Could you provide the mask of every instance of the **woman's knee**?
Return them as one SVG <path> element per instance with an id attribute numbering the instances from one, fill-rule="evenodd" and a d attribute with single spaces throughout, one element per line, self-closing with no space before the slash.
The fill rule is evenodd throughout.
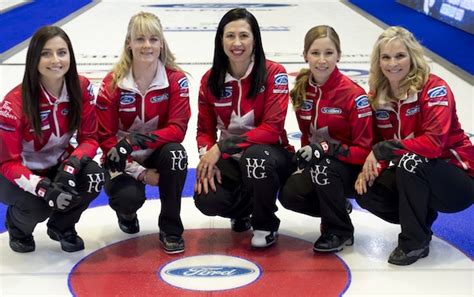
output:
<path id="1" fill-rule="evenodd" d="M 179 143 L 168 143 L 161 147 L 158 155 L 151 155 L 153 159 L 146 163 L 161 172 L 162 171 L 168 172 L 171 174 L 174 172 L 183 172 L 187 170 L 188 164 L 188 158 L 187 153 L 184 147 Z"/>
<path id="2" fill-rule="evenodd" d="M 204 214 L 208 216 L 216 216 L 221 215 L 226 211 L 225 207 L 221 201 L 212 193 L 205 194 L 203 193 L 199 194 L 195 193 L 194 198 L 194 202 L 197 209 L 198 209 Z"/>
<path id="3" fill-rule="evenodd" d="M 119 211 L 125 213 L 133 213 L 142 206 L 146 199 L 145 192 L 145 186 L 137 181 L 132 177 L 126 174 L 122 174 L 112 179 L 106 183 L 105 188 L 106 193 L 109 198 L 109 204 L 114 210 Z"/>
<path id="4" fill-rule="evenodd" d="M 90 194 L 87 196 L 93 196 L 92 200 L 99 195 L 105 183 L 108 178 L 108 174 L 105 169 L 99 166 L 95 161 L 91 160 L 86 164 L 85 164 L 77 176 L 78 188 L 78 192 L 82 194 Z"/>

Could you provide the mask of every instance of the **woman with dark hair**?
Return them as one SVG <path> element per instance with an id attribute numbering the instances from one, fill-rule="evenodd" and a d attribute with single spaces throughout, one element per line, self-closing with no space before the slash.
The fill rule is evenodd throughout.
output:
<path id="1" fill-rule="evenodd" d="M 310 29 L 305 35 L 303 56 L 309 67 L 300 71 L 296 79 L 296 83 L 290 94 L 295 109 L 299 127 L 302 133 L 301 142 L 302 147 L 295 153 L 299 168 L 291 176 L 280 193 L 280 202 L 285 208 L 316 217 L 321 217 L 321 234 L 314 244 L 313 251 L 318 252 L 337 252 L 342 250 L 344 246 L 354 244 L 354 229 L 346 207 L 346 198 L 354 193 L 353 184 L 370 149 L 372 142 L 372 112 L 365 91 L 348 77 L 341 73 L 337 67 L 341 54 L 340 38 L 331 26 L 321 25 Z"/>
<path id="2" fill-rule="evenodd" d="M 116 211 L 119 227 L 123 232 L 131 234 L 139 232 L 139 222 L 136 212 L 146 202 L 145 185 L 159 186 L 161 207 L 158 223 L 160 230 L 159 239 L 166 253 L 184 253 L 185 245 L 182 235 L 184 229 L 180 216 L 181 196 L 187 173 L 187 154 L 181 143 L 185 136 L 190 115 L 188 80 L 185 74 L 177 65 L 163 34 L 163 29 L 159 18 L 152 13 L 140 12 L 130 19 L 121 57 L 111 72 L 105 77 L 97 98 L 97 112 L 99 123 L 99 141 L 104 154 L 106 167 L 111 171 L 111 180 L 106 183 L 105 190 L 109 198 L 109 204 Z"/>
<path id="3" fill-rule="evenodd" d="M 31 39 L 27 53 L 23 82 L 8 93 L 0 105 L 0 201 L 8 205 L 6 216 L 6 228 L 8 229 L 11 249 L 21 253 L 32 252 L 35 248 L 35 242 L 32 234 L 36 225 L 49 218 L 47 225 L 47 233 L 51 239 L 59 241 L 64 251 L 73 252 L 84 249 L 84 242 L 77 234 L 75 227 L 82 213 L 99 194 L 104 182 L 104 171 L 92 159 L 96 154 L 98 146 L 96 137 L 97 127 L 92 86 L 86 78 L 78 75 L 73 49 L 69 38 L 61 28 L 54 26 L 45 26 L 38 30 Z M 69 142 L 75 132 L 78 146 L 74 148 Z"/>
<path id="4" fill-rule="evenodd" d="M 398 245 L 389 256 L 388 262 L 395 265 L 409 265 L 428 255 L 432 233 L 431 228 L 438 215 L 438 211 L 450 213 L 460 211 L 472 205 L 474 201 L 474 146 L 462 129 L 457 116 L 454 96 L 448 84 L 441 78 L 431 73 L 423 53 L 423 49 L 412 33 L 401 27 L 396 26 L 387 28 L 376 41 L 371 57 L 369 80 L 369 99 L 375 111 L 375 139 L 379 141 L 374 145 L 364 164 L 355 185 L 358 194 L 356 198 L 359 205 L 387 221 L 401 225 L 401 232 L 398 237 Z"/>
<path id="5" fill-rule="evenodd" d="M 288 143 L 284 125 L 288 104 L 288 78 L 285 70 L 281 65 L 265 59 L 258 22 L 252 14 L 245 9 L 237 8 L 226 13 L 221 20 L 216 31 L 214 58 L 212 68 L 202 77 L 199 98 L 199 106 L 197 140 L 200 156 L 200 161 L 197 167 L 194 201 L 198 209 L 206 215 L 230 218 L 232 230 L 239 232 L 245 231 L 253 227 L 253 237 L 250 244 L 254 247 L 266 247 L 276 242 L 280 220 L 276 216 L 276 194 L 290 173 L 290 167 L 293 149 Z M 218 140 L 217 129 L 221 133 Z"/>

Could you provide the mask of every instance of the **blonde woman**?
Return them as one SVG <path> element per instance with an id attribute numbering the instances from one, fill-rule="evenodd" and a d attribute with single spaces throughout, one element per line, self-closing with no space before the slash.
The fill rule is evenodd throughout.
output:
<path id="1" fill-rule="evenodd" d="M 158 224 L 160 229 L 159 238 L 166 253 L 178 253 L 184 251 L 183 226 L 180 216 L 181 195 L 187 173 L 187 154 L 181 143 L 184 139 L 190 114 L 188 83 L 186 76 L 177 65 L 163 34 L 163 28 L 157 16 L 151 13 L 141 12 L 130 19 L 122 55 L 113 70 L 104 79 L 97 100 L 97 113 L 99 121 L 99 142 L 104 153 L 105 165 L 111 172 L 113 177 L 105 186 L 110 206 L 116 211 L 120 228 L 123 232 L 131 234 L 139 232 L 139 223 L 136 212 L 145 202 L 145 185 L 158 186 L 160 191 L 161 209 Z"/>
<path id="2" fill-rule="evenodd" d="M 375 112 L 375 131 L 380 141 L 374 145 L 355 184 L 358 193 L 357 200 L 359 204 L 384 220 L 402 225 L 398 240 L 398 245 L 389 257 L 388 262 L 395 265 L 409 265 L 428 255 L 432 232 L 431 227 L 437 216 L 437 212 L 457 212 L 470 206 L 474 198 L 474 147 L 462 129 L 457 117 L 454 96 L 448 84 L 436 75 L 431 74 L 423 55 L 422 47 L 410 32 L 400 27 L 389 27 L 379 37 L 375 44 L 372 54 L 369 80 L 370 90 L 369 97 Z"/>

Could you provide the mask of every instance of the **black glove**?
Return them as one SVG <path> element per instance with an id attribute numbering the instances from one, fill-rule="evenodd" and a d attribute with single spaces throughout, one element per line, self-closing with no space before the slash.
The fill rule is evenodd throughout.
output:
<path id="1" fill-rule="evenodd" d="M 69 191 L 67 192 L 76 191 L 76 174 L 80 171 L 81 167 L 81 161 L 75 157 L 71 157 L 65 161 L 59 166 L 58 171 L 54 179 L 54 183 L 62 185 L 61 187 Z"/>
<path id="2" fill-rule="evenodd" d="M 242 151 L 242 148 L 238 146 L 242 142 L 246 141 L 247 137 L 245 136 L 230 136 L 230 137 L 220 140 L 217 144 L 221 153 L 226 153 L 230 155 L 232 155 L 238 153 Z"/>
<path id="3" fill-rule="evenodd" d="M 131 133 L 126 137 L 124 138 L 115 145 L 107 154 L 106 164 L 106 168 L 114 172 L 118 171 L 120 172 L 124 171 L 126 165 L 126 161 L 128 157 L 133 151 L 133 146 L 137 146 L 143 149 L 148 148 L 147 142 L 154 142 L 158 138 L 156 135 L 150 134 Z"/>
<path id="4" fill-rule="evenodd" d="M 48 204 L 52 208 L 56 210 L 62 211 L 66 211 L 72 208 L 80 203 L 81 198 L 78 193 L 74 189 L 71 193 L 69 190 L 65 189 L 59 184 L 52 182 L 47 178 L 43 178 L 38 184 L 36 190 L 37 196 L 43 198 Z"/>
<path id="5" fill-rule="evenodd" d="M 295 156 L 296 162 L 299 168 L 304 167 L 304 165 L 308 163 L 312 163 L 320 159 L 324 156 L 330 156 L 334 157 L 338 155 L 342 155 L 347 156 L 348 152 L 349 152 L 347 147 L 339 143 L 335 144 L 336 143 L 331 143 L 324 141 L 317 143 L 312 143 L 301 148 L 296 152 Z"/>
<path id="6" fill-rule="evenodd" d="M 307 163 L 311 163 L 318 160 L 324 156 L 325 152 L 324 148 L 323 147 L 320 143 L 312 143 L 301 148 L 297 151 L 294 157 L 299 168 L 304 167 Z M 327 142 L 324 142 L 324 145 L 327 146 Z"/>
<path id="7" fill-rule="evenodd" d="M 158 138 L 159 137 L 155 135 L 150 133 L 151 134 L 145 134 L 135 133 L 131 132 L 127 137 L 128 140 L 131 145 L 140 147 L 142 149 L 146 149 L 150 146 L 146 142 L 151 143 L 155 142 Z"/>

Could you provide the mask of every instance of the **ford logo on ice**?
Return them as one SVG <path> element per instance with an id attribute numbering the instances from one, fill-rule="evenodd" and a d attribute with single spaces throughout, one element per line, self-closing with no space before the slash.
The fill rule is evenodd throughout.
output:
<path id="1" fill-rule="evenodd" d="M 189 277 L 226 277 L 239 276 L 247 274 L 255 273 L 255 270 L 247 268 L 230 266 L 194 266 L 192 267 L 185 267 L 173 269 L 166 270 L 165 274 L 178 276 Z"/>

